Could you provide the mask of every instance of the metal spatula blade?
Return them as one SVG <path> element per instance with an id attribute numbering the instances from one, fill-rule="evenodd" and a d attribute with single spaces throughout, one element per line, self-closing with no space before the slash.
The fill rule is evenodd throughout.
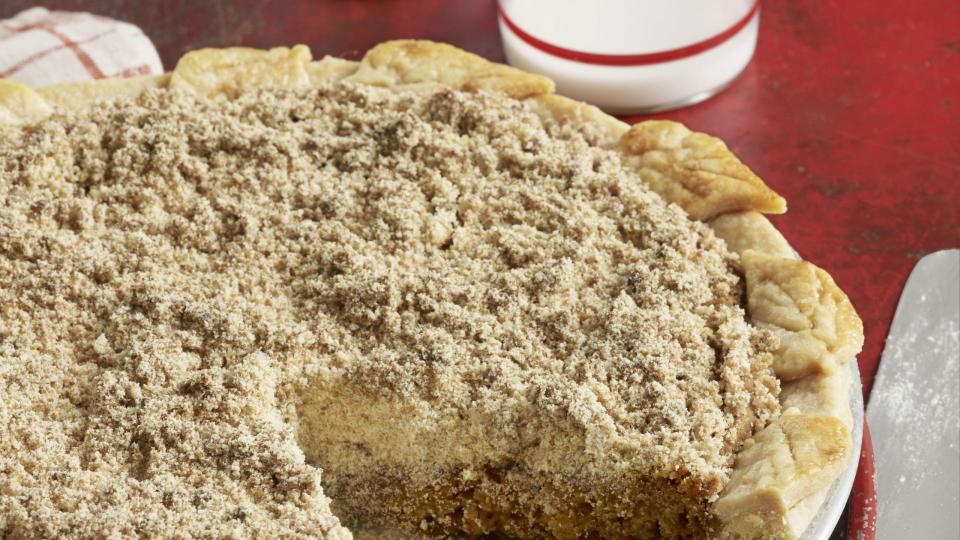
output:
<path id="1" fill-rule="evenodd" d="M 903 291 L 884 350 L 867 410 L 868 423 L 873 434 L 877 477 L 877 539 L 884 540 L 915 538 L 930 539 L 960 539 L 960 399 L 960 249 L 937 252 L 924 257 L 913 270 Z"/>

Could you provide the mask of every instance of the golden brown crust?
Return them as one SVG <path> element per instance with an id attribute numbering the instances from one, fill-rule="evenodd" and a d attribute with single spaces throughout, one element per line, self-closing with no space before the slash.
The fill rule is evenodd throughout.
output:
<path id="1" fill-rule="evenodd" d="M 852 387 L 852 375 L 850 369 L 837 369 L 833 374 L 810 375 L 783 385 L 780 398 L 782 409 L 789 412 L 814 413 L 828 415 L 840 420 L 850 432 L 853 428 L 853 419 L 850 407 L 850 392 L 860 390 Z M 827 483 L 819 490 L 791 507 L 785 517 L 786 529 L 795 537 L 800 535 L 808 526 L 826 498 L 831 484 Z"/>
<path id="2" fill-rule="evenodd" d="M 783 384 L 780 397 L 781 405 L 784 411 L 792 409 L 805 413 L 815 413 L 833 416 L 842 421 L 847 428 L 853 430 L 853 421 L 850 408 L 850 394 L 852 383 L 852 376 L 849 368 L 838 369 L 831 374 L 816 374 Z"/>
<path id="3" fill-rule="evenodd" d="M 423 84 L 438 84 L 466 91 L 478 91 L 501 92 L 517 99 L 521 99 L 553 92 L 554 86 L 550 79 L 490 61 L 447 44 L 416 40 L 399 40 L 382 43 L 367 52 L 361 63 L 359 71 L 348 79 L 358 83 L 376 86 L 397 86 Z"/>
<path id="4" fill-rule="evenodd" d="M 165 87 L 169 84 L 170 74 L 128 78 L 115 78 L 90 81 L 56 84 L 44 87 L 37 91 L 51 106 L 76 111 L 84 109 L 98 100 L 134 96 L 148 89 Z"/>
<path id="5" fill-rule="evenodd" d="M 794 252 L 782 235 L 770 222 L 765 216 L 758 212 L 750 210 L 725 214 L 713 218 L 708 223 L 718 237 L 724 240 L 731 251 L 740 254 L 749 249 L 762 253 L 787 258 L 794 258 Z"/>
<path id="6" fill-rule="evenodd" d="M 171 73 L 141 77 L 118 78 L 54 84 L 35 90 L 16 82 L 0 79 L 0 124 L 15 124 L 11 110 L 18 110 L 17 118 L 28 123 L 38 120 L 49 114 L 51 106 L 74 111 L 82 110 L 99 100 L 134 96 L 152 88 L 164 88 L 170 85 Z M 285 56 L 276 51 L 287 51 L 283 48 L 270 51 L 261 51 L 253 49 L 207 49 L 190 53 L 178 65 L 179 72 L 177 86 L 186 86 L 190 71 L 214 63 L 221 62 L 220 67 L 213 71 L 206 83 L 222 87 L 220 92 L 233 91 L 245 77 L 261 77 L 268 80 L 271 76 L 284 77 L 283 72 L 268 70 L 258 72 L 258 68 L 265 60 L 272 63 L 279 59 L 281 64 L 291 64 L 295 72 L 308 56 L 304 56 L 305 48 L 296 47 Z M 306 62 L 304 66 L 310 86 L 315 86 L 324 82 L 338 81 L 355 73 L 360 66 L 358 62 L 327 56 L 316 62 Z M 298 87 L 302 79 L 298 73 L 293 79 Z"/>
<path id="7" fill-rule="evenodd" d="M 282 88 L 306 88 L 312 83 L 307 69 L 311 59 L 310 50 L 302 44 L 291 48 L 279 47 L 268 50 L 262 50 L 239 47 L 222 49 L 202 49 L 190 52 L 182 57 L 171 75 L 170 87 L 190 90 L 205 96 L 221 94 L 233 95 L 240 89 L 267 87 Z"/>
<path id="8" fill-rule="evenodd" d="M 850 432 L 841 420 L 829 415 L 788 411 L 756 436 L 753 444 L 746 447 L 738 455 L 736 467 L 723 493 L 714 505 L 714 511 L 722 523 L 722 538 L 791 538 L 799 532 L 789 530 L 788 514 L 791 509 L 833 482 L 845 467 L 851 452 Z"/>
<path id="9" fill-rule="evenodd" d="M 826 498 L 830 489 L 829 484 L 811 495 L 803 499 L 790 508 L 785 518 L 784 535 L 791 539 L 800 537 L 807 528 L 820 509 Z"/>
<path id="10" fill-rule="evenodd" d="M 841 421 L 848 430 L 852 430 L 853 422 L 849 401 L 852 377 L 849 369 L 837 369 L 831 374 L 814 374 L 783 384 L 780 397 L 782 410 L 790 412 L 812 413 L 831 416 Z M 788 539 L 797 538 L 803 533 L 816 515 L 827 496 L 834 477 L 824 482 L 822 487 L 789 507 L 779 506 L 776 511 L 768 509 L 755 515 L 739 515 L 722 522 L 723 536 L 730 538 L 753 538 L 766 535 L 771 537 Z M 730 249 L 741 254 L 748 250 L 788 259 L 796 259 L 795 253 L 780 233 L 763 215 L 752 210 L 721 215 L 707 222 L 718 236 L 726 241 Z"/>
<path id="11" fill-rule="evenodd" d="M 825 477 L 822 487 L 790 506 L 782 505 L 764 509 L 751 515 L 739 515 L 722 520 L 722 536 L 729 538 L 754 538 L 760 536 L 789 539 L 799 537 L 816 515 L 827 496 L 834 477 Z M 849 395 L 852 377 L 849 369 L 837 369 L 831 374 L 814 374 L 783 384 L 780 399 L 782 409 L 792 414 L 796 412 L 820 414 L 833 417 L 841 421 L 848 431 L 852 429 L 853 421 L 849 404 Z M 777 229 L 760 213 L 753 211 L 746 211 L 720 215 L 707 222 L 717 235 L 725 241 L 730 249 L 740 254 L 748 250 L 786 259 L 796 259 L 795 253 Z M 744 466 L 740 463 L 734 471 L 740 471 Z M 840 475 L 841 468 L 837 468 L 835 475 Z"/>
<path id="12" fill-rule="evenodd" d="M 16 125 L 40 121 L 51 113 L 51 109 L 48 103 L 35 91 L 29 87 L 18 82 L 4 79 L 0 79 L 0 125 Z"/>
<path id="13" fill-rule="evenodd" d="M 787 381 L 818 373 L 829 374 L 852 359 L 861 350 L 863 343 L 863 325 L 848 298 L 827 273 L 808 262 L 767 255 L 747 249 L 741 256 L 747 287 L 748 312 L 757 325 L 771 330 L 781 339 L 781 346 L 775 354 L 774 367 L 778 377 Z"/>
<path id="14" fill-rule="evenodd" d="M 653 189 L 666 199 L 679 205 L 694 219 L 706 220 L 723 213 L 746 210 L 753 210 L 764 213 L 782 213 L 786 211 L 786 201 L 764 184 L 762 180 L 734 156 L 720 139 L 702 133 L 692 132 L 680 123 L 667 121 L 649 121 L 636 124 L 621 137 L 620 148 L 626 160 Z"/>

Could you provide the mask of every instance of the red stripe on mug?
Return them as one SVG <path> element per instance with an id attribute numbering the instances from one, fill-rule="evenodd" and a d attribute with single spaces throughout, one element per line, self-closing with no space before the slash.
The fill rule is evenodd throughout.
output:
<path id="1" fill-rule="evenodd" d="M 498 2 L 498 11 L 501 19 L 508 28 L 523 41 L 536 48 L 549 54 L 566 59 L 584 63 L 615 66 L 639 66 L 667 62 L 692 56 L 716 47 L 725 42 L 735 35 L 747 25 L 757 12 L 759 8 L 759 0 L 757 0 L 746 14 L 732 26 L 722 32 L 702 41 L 682 47 L 664 51 L 640 54 L 601 54 L 578 51 L 557 46 L 539 39 L 524 31 L 509 18 L 502 6 Z"/>

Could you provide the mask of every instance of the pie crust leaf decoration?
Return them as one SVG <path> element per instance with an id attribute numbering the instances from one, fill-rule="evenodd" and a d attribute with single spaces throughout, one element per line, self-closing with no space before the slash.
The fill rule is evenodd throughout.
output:
<path id="1" fill-rule="evenodd" d="M 839 419 L 848 430 L 853 430 L 853 419 L 850 406 L 850 392 L 860 390 L 852 387 L 852 375 L 850 369 L 838 369 L 833 373 L 812 375 L 786 383 L 782 387 L 780 398 L 782 409 L 793 412 L 826 414 Z M 787 528 L 795 536 L 799 536 L 807 527 L 828 495 L 829 484 L 793 506 L 786 517 Z"/>
<path id="2" fill-rule="evenodd" d="M 12 80 L 0 79 L 0 125 L 16 125 L 37 122 L 47 117 L 51 112 L 51 107 L 38 93 L 31 88 L 21 83 Z"/>
<path id="3" fill-rule="evenodd" d="M 305 45 L 298 45 L 292 48 L 279 47 L 268 50 L 260 50 L 240 47 L 221 49 L 202 49 L 188 53 L 181 58 L 171 76 L 170 84 L 171 88 L 184 88 L 208 97 L 220 94 L 234 95 L 242 89 L 267 87 L 274 88 L 304 88 L 310 85 L 311 79 L 307 67 L 311 59 L 311 53 Z"/>
<path id="4" fill-rule="evenodd" d="M 786 411 L 792 409 L 805 413 L 814 413 L 830 415 L 840 419 L 848 429 L 852 429 L 853 421 L 850 406 L 850 394 L 852 383 L 852 377 L 850 369 L 838 369 L 831 374 L 816 374 L 782 384 L 780 399 L 782 409 Z"/>
<path id="5" fill-rule="evenodd" d="M 852 445 L 849 431 L 841 420 L 831 415 L 791 412 L 783 415 L 759 433 L 752 443 L 740 451 L 732 477 L 720 497 L 714 504 L 714 512 L 723 524 L 721 538 L 793 538 L 799 531 L 792 530 L 789 514 L 792 509 L 830 484 L 842 471 L 847 464 Z"/>
<path id="6" fill-rule="evenodd" d="M 748 312 L 757 326 L 770 329 L 779 337 L 781 344 L 774 356 L 774 369 L 777 376 L 786 382 L 817 373 L 829 374 L 845 364 L 861 350 L 864 338 L 862 322 L 845 294 L 835 283 L 828 273 L 808 262 L 763 254 L 750 249 L 740 255 L 746 280 Z"/>
<path id="7" fill-rule="evenodd" d="M 830 486 L 827 485 L 794 505 L 789 511 L 785 517 L 785 522 L 782 535 L 791 540 L 800 537 L 817 514 L 821 506 L 824 502 L 829 492 Z"/>
<path id="8" fill-rule="evenodd" d="M 124 97 L 132 97 L 148 89 L 165 87 L 169 84 L 170 74 L 161 75 L 127 78 L 112 78 L 90 81 L 55 84 L 39 89 L 38 93 L 52 106 L 75 111 L 82 110 L 99 100 L 103 100 Z"/>
<path id="9" fill-rule="evenodd" d="M 723 213 L 745 210 L 753 210 L 764 213 L 782 213 L 786 211 L 786 201 L 772 190 L 731 152 L 720 139 L 701 133 L 691 131 L 680 123 L 667 121 L 647 121 L 636 124 L 627 131 L 619 142 L 627 164 L 633 167 L 650 187 L 668 201 L 678 204 L 694 219 L 705 220 Z"/>
<path id="10" fill-rule="evenodd" d="M 769 255 L 773 255 L 786 258 L 794 258 L 794 252 L 783 236 L 762 213 L 750 210 L 725 214 L 713 218 L 708 223 L 718 237 L 724 240 L 730 250 L 740 255 L 748 249 Z"/>
<path id="11" fill-rule="evenodd" d="M 442 85 L 465 91 L 478 91 L 501 92 L 517 99 L 521 99 L 554 92 L 554 85 L 551 80 L 543 76 L 525 72 L 508 66 L 491 62 L 483 58 L 446 44 L 417 40 L 397 40 L 383 43 L 368 51 L 361 63 L 359 70 L 349 79 L 362 84 L 391 87 L 429 83 Z"/>

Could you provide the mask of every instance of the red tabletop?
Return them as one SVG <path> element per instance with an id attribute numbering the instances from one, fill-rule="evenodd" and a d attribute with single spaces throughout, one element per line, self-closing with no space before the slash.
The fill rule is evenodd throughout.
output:
<path id="1" fill-rule="evenodd" d="M 859 359 L 867 394 L 902 287 L 916 260 L 928 252 L 960 245 L 960 3 L 956 0 L 850 0 L 843 2 L 783 0 L 763 2 L 758 52 L 744 73 L 725 92 L 697 106 L 658 115 L 722 137 L 739 157 L 788 200 L 791 210 L 773 221 L 803 256 L 828 270 L 849 295 L 866 323 L 866 346 Z M 493 0 L 367 0 L 312 1 L 266 0 L 133 2 L 125 0 L 48 0 L 41 3 L 52 9 L 88 10 L 137 23 L 156 44 L 168 70 L 184 52 L 204 46 L 309 44 L 316 57 L 325 54 L 356 58 L 375 43 L 392 38 L 424 38 L 448 42 L 497 61 L 503 61 Z M 4 0 L 0 13 L 3 18 L 34 4 L 34 0 Z"/>

